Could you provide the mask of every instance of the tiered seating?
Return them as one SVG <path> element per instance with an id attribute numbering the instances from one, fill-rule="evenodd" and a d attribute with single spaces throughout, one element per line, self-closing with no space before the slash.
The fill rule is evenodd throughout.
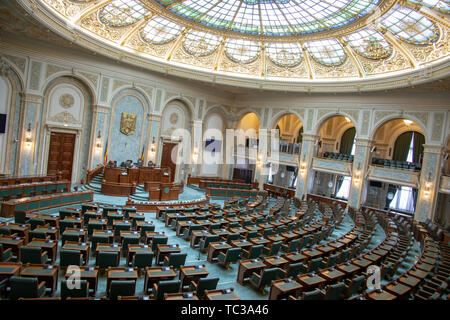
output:
<path id="1" fill-rule="evenodd" d="M 419 171 L 420 171 L 422 167 L 422 163 L 413 163 L 405 161 L 401 161 L 386 159 L 376 158 L 372 158 L 372 164 L 375 165 L 382 166 L 387 168 L 404 169 Z"/>
<path id="2" fill-rule="evenodd" d="M 126 296 L 134 296 L 136 292 L 136 282 L 140 273 L 145 272 L 145 294 L 151 293 L 149 299 L 166 299 L 168 294 L 182 294 L 185 289 L 192 286 L 204 291 L 217 289 L 213 283 L 199 283 L 200 278 L 205 279 L 209 273 L 205 266 L 185 266 L 186 256 L 178 244 L 167 244 L 168 238 L 163 231 L 157 231 L 153 223 L 145 221 L 144 215 L 131 208 L 88 203 L 82 205 L 80 209 L 65 209 L 60 211 L 60 215 L 53 216 L 36 213 L 32 215 L 17 215 L 18 220 L 13 223 L 3 223 L 0 227 L 2 231 L 0 238 L 0 269 L 15 277 L 2 281 L 2 286 L 8 297 L 13 299 L 26 298 L 41 298 L 55 295 L 57 285 L 59 270 L 66 270 L 65 277 L 70 277 L 74 265 L 81 269 L 81 289 L 69 290 L 66 279 L 61 281 L 61 298 L 92 299 L 96 293 L 99 274 L 106 274 L 107 280 L 106 298 L 114 300 Z M 120 256 L 126 257 L 125 265 L 120 265 Z M 95 265 L 89 264 L 89 260 L 92 255 L 95 259 Z M 159 273 L 168 273 L 162 281 Z M 58 252 L 60 257 L 59 264 L 55 263 Z M 203 209 L 209 210 L 215 206 L 207 206 Z M 184 210 L 195 212 L 193 207 Z M 201 297 L 206 299 L 206 295 L 201 292 Z M 37 281 L 45 277 L 45 282 Z M 61 236 L 61 247 L 58 243 Z"/>
<path id="3" fill-rule="evenodd" d="M 353 162 L 354 156 L 352 155 L 344 154 L 340 153 L 328 152 L 324 152 L 323 157 L 328 159 L 332 159 L 342 161 Z"/>

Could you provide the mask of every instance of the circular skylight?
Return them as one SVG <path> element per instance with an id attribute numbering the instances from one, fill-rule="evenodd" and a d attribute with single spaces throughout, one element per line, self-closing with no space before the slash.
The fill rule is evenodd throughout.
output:
<path id="1" fill-rule="evenodd" d="M 198 78 L 199 73 L 206 79 L 229 84 L 239 74 L 239 84 L 262 88 L 268 83 L 274 83 L 273 88 L 279 90 L 300 88 L 309 91 L 309 82 L 314 80 L 339 83 L 352 82 L 344 90 L 360 90 L 363 86 L 375 90 L 382 85 L 378 78 L 402 77 L 410 86 L 411 72 L 423 77 L 422 81 L 431 79 L 430 70 L 438 77 L 446 73 L 449 57 L 448 45 L 450 36 L 448 22 L 450 10 L 450 0 L 342 0 L 330 1 L 308 0 L 82 0 L 40 0 L 37 5 L 45 4 L 46 8 L 68 25 L 67 36 L 73 41 L 75 31 L 82 35 L 80 44 L 98 49 L 97 43 L 99 39 L 108 44 L 107 56 L 116 51 L 118 56 L 130 55 L 129 61 L 138 64 L 136 57 L 152 63 L 157 63 L 154 68 L 182 76 Z M 297 84 L 292 86 L 284 85 L 287 80 Z M 441 69 L 429 68 L 437 64 Z M 391 86 L 392 82 L 386 81 L 387 86 Z"/>
<path id="2" fill-rule="evenodd" d="M 379 0 L 339 0 L 331 1 L 309 0 L 243 0 L 239 1 L 231 0 L 189 0 L 185 1 L 175 0 L 158 0 L 157 2 L 175 14 L 182 17 L 210 27 L 247 34 L 271 36 L 289 36 L 320 32 L 341 27 L 370 13 L 378 5 Z"/>

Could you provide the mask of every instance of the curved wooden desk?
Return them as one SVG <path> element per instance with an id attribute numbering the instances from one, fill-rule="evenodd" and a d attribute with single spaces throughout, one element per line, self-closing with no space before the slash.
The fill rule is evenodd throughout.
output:
<path id="1" fill-rule="evenodd" d="M 102 194 L 106 195 L 117 196 L 128 196 L 134 194 L 136 191 L 136 184 L 134 183 L 119 183 L 109 182 L 103 179 L 101 189 Z"/>

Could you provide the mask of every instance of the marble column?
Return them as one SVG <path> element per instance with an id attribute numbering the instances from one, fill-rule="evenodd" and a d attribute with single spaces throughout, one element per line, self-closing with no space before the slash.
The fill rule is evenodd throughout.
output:
<path id="1" fill-rule="evenodd" d="M 93 151 L 91 155 L 91 161 L 90 165 L 88 169 L 91 170 L 99 164 L 101 164 L 105 161 L 103 161 L 104 150 L 106 146 L 106 139 L 107 131 L 106 125 L 107 115 L 109 110 L 108 107 L 97 105 L 93 105 L 93 116 L 92 120 L 93 126 L 93 136 L 92 143 L 91 147 Z M 96 146 L 99 142 L 100 147 Z"/>
<path id="2" fill-rule="evenodd" d="M 443 146 L 439 145 L 424 145 L 424 153 L 419 184 L 420 188 L 418 192 L 418 198 L 416 204 L 416 208 L 414 216 L 414 220 L 423 222 L 427 219 L 434 220 L 436 212 L 437 196 L 438 196 L 441 171 L 441 164 L 443 157 Z"/>
<path id="3" fill-rule="evenodd" d="M 315 154 L 315 143 L 319 140 L 319 136 L 308 134 L 303 134 L 302 147 L 300 157 L 299 170 L 299 174 L 297 182 L 296 193 L 296 197 L 300 199 L 306 199 L 307 194 L 312 184 L 314 175 L 312 168 L 312 161 Z"/>
<path id="4" fill-rule="evenodd" d="M 201 176 L 201 170 L 203 159 L 203 148 L 204 150 L 203 141 L 203 121 L 199 120 L 196 120 L 192 122 L 191 142 L 192 144 L 189 159 L 190 159 L 188 168 L 188 172 L 190 172 L 192 176 Z"/>
<path id="5" fill-rule="evenodd" d="M 39 134 L 41 129 L 41 121 L 39 121 L 41 113 L 42 100 L 42 96 L 27 93 L 23 95 L 23 106 L 21 120 L 19 124 L 21 135 L 19 135 L 20 152 L 19 159 L 19 175 L 34 175 L 38 173 L 37 171 L 38 165 L 37 166 L 38 157 L 36 156 L 40 146 Z M 28 128 L 30 131 L 31 144 L 26 145 L 25 142 Z"/>
<path id="6" fill-rule="evenodd" d="M 268 137 L 270 137 L 269 133 L 267 128 L 261 128 L 259 131 L 259 145 L 257 157 L 257 166 L 258 176 L 257 174 L 258 186 L 259 190 L 263 190 L 264 184 L 264 179 L 267 174 L 266 165 L 267 161 L 268 149 Z"/>
<path id="7" fill-rule="evenodd" d="M 370 155 L 370 151 L 372 147 L 372 141 L 368 139 L 361 139 L 356 139 L 356 146 L 354 158 L 352 166 L 352 177 L 350 191 L 349 193 L 348 206 L 355 209 L 359 209 L 364 202 L 367 194 L 367 186 L 369 182 L 366 178 L 368 171 L 369 167 Z"/>

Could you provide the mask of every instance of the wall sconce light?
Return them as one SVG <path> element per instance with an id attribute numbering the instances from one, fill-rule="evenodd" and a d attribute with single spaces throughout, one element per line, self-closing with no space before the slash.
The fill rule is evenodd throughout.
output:
<path id="1" fill-rule="evenodd" d="M 360 164 L 358 164 L 358 167 L 355 173 L 353 180 L 355 185 L 358 185 L 360 181 L 360 173 L 361 175 L 360 168 Z"/>
<path id="2" fill-rule="evenodd" d="M 155 139 L 153 136 L 152 142 L 150 148 L 150 155 L 153 156 L 154 156 L 156 152 L 156 148 Z"/>
<path id="3" fill-rule="evenodd" d="M 306 172 L 306 165 L 305 163 L 301 163 L 299 171 L 300 175 L 301 176 L 305 176 Z"/>
<path id="4" fill-rule="evenodd" d="M 198 146 L 195 146 L 193 150 L 192 157 L 193 162 L 196 163 L 198 159 L 199 154 L 199 150 Z"/>
<path id="5" fill-rule="evenodd" d="M 96 138 L 96 147 L 98 151 L 102 149 L 102 142 L 101 133 L 99 129 L 97 140 Z"/>
<path id="6" fill-rule="evenodd" d="M 412 124 L 413 122 L 413 121 L 406 119 L 403 120 L 403 121 L 406 126 L 408 126 Z"/>
<path id="7" fill-rule="evenodd" d="M 431 193 L 432 182 L 431 181 L 431 173 L 429 173 L 427 179 L 426 183 L 425 181 L 424 193 L 424 197 L 428 199 L 430 197 Z"/>
<path id="8" fill-rule="evenodd" d="M 263 163 L 263 159 L 262 161 L 263 158 L 261 154 L 259 154 L 258 157 L 256 164 L 257 167 L 262 167 Z"/>
<path id="9" fill-rule="evenodd" d="M 30 149 L 32 145 L 32 136 L 31 125 L 29 122 L 28 127 L 25 133 L 25 147 L 28 149 Z"/>

